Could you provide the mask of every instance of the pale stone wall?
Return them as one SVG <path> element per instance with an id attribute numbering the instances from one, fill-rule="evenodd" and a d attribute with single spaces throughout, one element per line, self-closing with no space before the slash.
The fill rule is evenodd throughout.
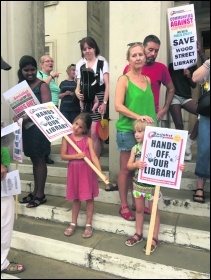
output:
<path id="1" fill-rule="evenodd" d="M 45 37 L 45 42 L 53 42 L 55 47 L 54 51 L 53 56 L 55 63 L 54 69 L 61 73 L 57 81 L 58 84 L 67 77 L 66 70 L 67 66 L 72 63 L 76 63 L 80 60 L 81 56 L 80 48 L 78 41 L 83 37 L 87 36 L 87 1 L 58 1 L 60 2 L 56 5 L 45 7 L 45 35 L 50 35 Z"/>

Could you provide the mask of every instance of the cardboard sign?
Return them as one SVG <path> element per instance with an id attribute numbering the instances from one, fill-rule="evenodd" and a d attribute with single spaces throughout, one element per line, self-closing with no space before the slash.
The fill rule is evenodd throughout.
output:
<path id="1" fill-rule="evenodd" d="M 187 68 L 197 64 L 197 37 L 194 7 L 195 6 L 192 4 L 176 7 L 167 9 L 169 25 L 170 39 L 170 43 L 172 50 L 173 66 L 174 70 L 183 69 L 187 69 Z"/>
<path id="2" fill-rule="evenodd" d="M 21 186 L 19 172 L 18 170 L 15 170 L 8 173 L 7 174 L 5 179 L 1 181 L 1 197 L 9 196 L 12 195 L 16 195 L 21 193 Z"/>
<path id="3" fill-rule="evenodd" d="M 25 80 L 10 89 L 4 93 L 3 94 L 4 97 L 7 102 L 11 108 L 14 112 L 17 117 L 20 117 L 24 115 L 25 113 L 25 109 L 29 107 L 33 106 L 40 103 L 36 97 L 26 81 Z"/>
<path id="4" fill-rule="evenodd" d="M 180 169 L 180 165 L 184 163 L 184 158 L 187 139 L 188 131 L 172 129 L 146 126 L 142 148 L 141 161 L 147 162 L 147 166 L 139 171 L 138 181 L 144 183 L 177 189 L 179 189 L 181 180 L 182 172 Z"/>
<path id="5" fill-rule="evenodd" d="M 45 103 L 41 104 L 25 109 L 26 114 L 29 116 L 34 123 L 42 132 L 48 139 L 51 143 L 52 142 L 64 136 L 70 134 L 72 131 L 72 125 L 64 116 L 54 104 L 53 102 L 47 102 L 49 103 Z"/>

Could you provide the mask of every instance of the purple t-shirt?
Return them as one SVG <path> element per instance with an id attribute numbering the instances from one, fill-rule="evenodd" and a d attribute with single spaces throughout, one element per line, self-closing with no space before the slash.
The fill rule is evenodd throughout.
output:
<path id="1" fill-rule="evenodd" d="M 151 65 L 144 65 L 142 69 L 142 74 L 147 76 L 150 78 L 151 82 L 151 86 L 154 97 L 155 106 L 156 112 L 158 112 L 159 106 L 159 99 L 161 83 L 165 86 L 167 86 L 172 80 L 168 70 L 167 66 L 162 63 L 158 62 L 155 62 Z M 126 74 L 129 70 L 129 65 L 127 65 L 124 69 L 123 74 Z"/>

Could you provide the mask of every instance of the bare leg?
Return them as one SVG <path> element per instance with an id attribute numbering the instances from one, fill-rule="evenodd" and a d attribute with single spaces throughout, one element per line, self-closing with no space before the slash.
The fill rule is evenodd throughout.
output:
<path id="1" fill-rule="evenodd" d="M 130 155 L 130 151 L 121 151 L 120 154 L 120 169 L 118 177 L 118 184 L 119 192 L 121 203 L 121 207 L 126 206 L 128 205 L 127 196 L 129 187 L 133 186 L 132 185 L 132 180 L 133 172 L 132 172 L 127 169 L 127 163 L 129 159 Z M 130 212 L 128 208 L 125 208 L 121 210 L 121 214 Z"/>
<path id="2" fill-rule="evenodd" d="M 100 157 L 102 146 L 101 140 L 96 133 L 96 128 L 97 122 L 93 121 L 92 123 L 91 130 L 91 137 L 93 141 L 94 147 L 95 152 L 98 158 L 100 158 Z"/>
<path id="3" fill-rule="evenodd" d="M 143 232 L 144 216 L 144 212 L 145 200 L 144 198 L 137 198 L 135 199 L 136 205 L 136 234 L 137 232 L 140 236 Z"/>
<path id="4" fill-rule="evenodd" d="M 82 233 L 82 237 L 87 238 L 91 237 L 92 235 L 93 230 L 92 227 L 92 223 L 94 208 L 94 199 L 91 199 L 86 201 L 86 210 L 87 214 L 85 230 L 83 234 Z"/>
<path id="5" fill-rule="evenodd" d="M 72 209 L 72 224 L 73 222 L 76 226 L 77 224 L 78 214 L 79 214 L 81 203 L 78 199 L 74 199 L 76 200 L 73 200 Z"/>
<path id="6" fill-rule="evenodd" d="M 86 224 L 92 224 L 93 215 L 94 211 L 94 199 L 89 199 L 91 200 L 87 200 L 86 203 L 86 211 L 87 213 Z"/>
<path id="7" fill-rule="evenodd" d="M 93 108 L 92 106 L 92 111 L 94 114 L 99 105 L 99 101 L 97 97 L 98 96 L 95 96 Z"/>
<path id="8" fill-rule="evenodd" d="M 159 231 L 160 227 L 160 215 L 157 207 L 155 222 L 154 228 L 153 237 L 158 240 Z M 149 206 L 150 210 L 150 214 L 152 211 L 153 199 L 152 201 L 148 201 Z M 155 243 L 151 243 L 154 245 L 156 245 L 154 240 L 153 242 Z"/>
<path id="9" fill-rule="evenodd" d="M 175 129 L 183 130 L 184 128 L 182 117 L 181 106 L 182 105 L 176 104 L 172 105 L 170 105 L 169 110 L 173 120 L 175 127 Z"/>

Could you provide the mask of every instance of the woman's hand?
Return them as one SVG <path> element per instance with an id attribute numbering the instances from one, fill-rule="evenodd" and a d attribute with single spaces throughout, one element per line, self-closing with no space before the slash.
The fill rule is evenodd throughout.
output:
<path id="1" fill-rule="evenodd" d="M 20 117 L 14 116 L 13 119 L 14 122 L 18 122 L 18 121 L 21 117 L 23 120 L 23 122 L 29 121 L 30 119 L 26 113 L 25 115 L 24 115 Z"/>
<path id="2" fill-rule="evenodd" d="M 53 70 L 50 75 L 54 78 L 59 78 L 59 75 L 62 73 L 57 72 L 53 72 Z"/>
<path id="3" fill-rule="evenodd" d="M 147 116 L 140 116 L 136 119 L 140 119 L 141 121 L 145 121 L 149 123 L 154 123 L 154 121 L 151 117 Z"/>
<path id="4" fill-rule="evenodd" d="M 82 101 L 84 100 L 84 95 L 83 94 L 79 92 L 75 92 L 78 99 Z"/>
<path id="5" fill-rule="evenodd" d="M 107 105 L 103 103 L 99 106 L 98 111 L 101 115 L 104 115 L 106 112 L 106 107 Z"/>

